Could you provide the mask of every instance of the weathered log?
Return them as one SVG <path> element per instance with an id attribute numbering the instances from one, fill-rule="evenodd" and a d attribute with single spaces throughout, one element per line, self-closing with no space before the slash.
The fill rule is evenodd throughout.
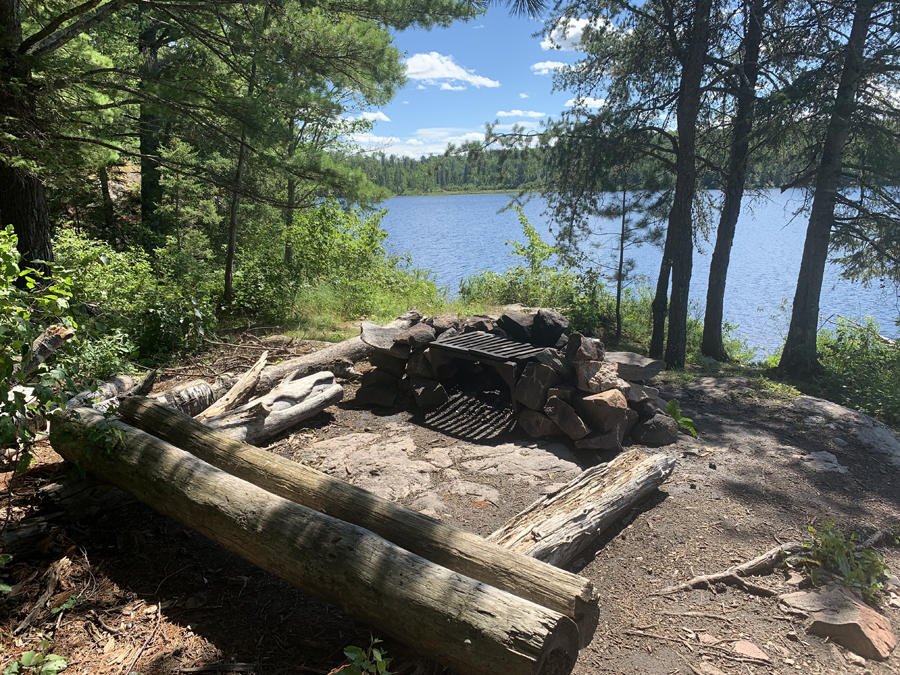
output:
<path id="1" fill-rule="evenodd" d="M 22 373 L 26 376 L 32 372 L 64 344 L 75 335 L 76 331 L 72 328 L 59 324 L 55 324 L 46 328 L 33 342 L 28 360 L 21 366 Z"/>
<path id="2" fill-rule="evenodd" d="M 198 414 L 214 403 L 226 393 L 234 383 L 234 378 L 218 378 L 211 384 L 201 379 L 193 380 L 173 388 L 151 398 L 160 402 L 185 414 L 193 416 Z"/>
<path id="3" fill-rule="evenodd" d="M 137 498 L 308 593 L 333 604 L 464 675 L 565 675 L 571 671 L 577 656 L 578 630 L 569 617 L 446 569 L 397 546 L 363 528 L 301 506 L 215 468 L 192 455 L 154 437 L 119 422 L 111 423 L 125 433 L 125 441 L 113 451 L 84 453 L 86 428 L 105 424 L 101 414 L 80 408 L 81 428 L 54 418 L 51 440 L 55 449 L 68 461 L 81 461 L 89 471 L 134 494 Z"/>
<path id="4" fill-rule="evenodd" d="M 260 378 L 260 374 L 266 364 L 269 352 L 265 349 L 255 365 L 242 376 L 238 380 L 225 395 L 210 406 L 195 416 L 196 419 L 204 420 L 216 417 L 234 409 L 247 401 L 252 397 Z"/>
<path id="5" fill-rule="evenodd" d="M 343 387 L 335 382 L 334 375 L 329 372 L 322 372 L 297 380 L 288 379 L 263 396 L 255 398 L 235 409 L 202 421 L 208 426 L 237 440 L 252 444 L 259 444 L 317 414 L 326 408 L 339 402 L 343 396 Z"/>
<path id="6" fill-rule="evenodd" d="M 257 387 L 257 391 L 267 391 L 293 372 L 298 378 L 322 371 L 335 371 L 347 361 L 354 363 L 364 360 L 374 351 L 374 347 L 365 342 L 358 336 L 309 354 L 288 360 L 266 368 L 262 372 Z M 408 328 L 421 320 L 422 315 L 415 310 L 411 310 L 385 326 Z"/>
<path id="7" fill-rule="evenodd" d="M 566 566 L 601 533 L 636 503 L 658 487 L 673 471 L 676 460 L 661 453 L 647 457 L 636 451 L 630 451 L 620 455 L 607 464 L 602 464 L 585 471 L 555 494 L 543 496 L 488 537 L 491 541 L 556 566 Z"/>
<path id="8" fill-rule="evenodd" d="M 215 466 L 287 499 L 368 529 L 390 541 L 433 562 L 564 614 L 574 619 L 579 629 L 582 647 L 589 643 L 597 626 L 599 613 L 591 582 L 579 576 L 546 565 L 524 555 L 509 551 L 478 536 L 406 508 L 306 466 L 232 439 L 149 399 L 129 398 L 118 409 L 124 420 L 186 450 Z"/>
<path id="9" fill-rule="evenodd" d="M 67 407 L 73 408 L 92 404 L 96 402 L 122 396 L 129 391 L 134 389 L 139 384 L 129 375 L 118 375 L 98 385 L 95 391 L 87 390 L 79 393 L 67 401 Z"/>

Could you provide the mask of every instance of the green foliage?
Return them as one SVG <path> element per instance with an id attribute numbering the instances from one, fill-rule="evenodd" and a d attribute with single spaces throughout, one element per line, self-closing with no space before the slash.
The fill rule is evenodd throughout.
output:
<path id="1" fill-rule="evenodd" d="M 557 248 L 543 241 L 540 235 L 529 223 L 521 208 L 514 206 L 528 243 L 509 241 L 514 254 L 526 263 L 512 266 L 501 274 L 488 271 L 478 273 L 463 280 L 460 285 L 460 296 L 463 301 L 498 305 L 518 303 L 531 306 L 548 307 L 566 307 L 571 301 L 576 277 L 570 269 L 547 265 L 548 261 L 557 254 Z"/>
<path id="2" fill-rule="evenodd" d="M 392 671 L 386 670 L 393 658 L 385 658 L 383 650 L 376 647 L 382 640 L 371 637 L 369 647 L 365 649 L 351 645 L 343 650 L 350 663 L 349 667 L 345 668 L 349 675 L 363 675 L 367 674 L 382 675 L 392 675 Z"/>
<path id="3" fill-rule="evenodd" d="M 673 418 L 677 423 L 680 430 L 684 431 L 695 438 L 699 436 L 697 427 L 693 420 L 681 415 L 680 403 L 676 399 L 672 399 L 667 402 L 666 408 L 667 414 Z"/>
<path id="4" fill-rule="evenodd" d="M 900 346 L 896 342 L 892 344 L 880 337 L 877 325 L 870 317 L 862 324 L 847 319 L 839 318 L 834 331 L 820 331 L 818 338 L 818 352 L 823 369 L 815 382 L 823 395 L 831 400 L 857 409 L 880 419 L 896 428 L 900 428 L 900 389 L 896 386 L 900 379 Z"/>
<path id="5" fill-rule="evenodd" d="M 93 326 L 99 334 L 106 334 L 107 338 L 96 343 L 95 349 L 119 362 L 132 353 L 142 358 L 150 358 L 199 348 L 204 336 L 213 332 L 217 324 L 215 309 L 220 296 L 217 269 L 210 263 L 208 246 L 200 233 L 192 233 L 180 247 L 174 237 L 168 238 L 166 246 L 155 251 L 155 259 L 140 249 L 117 251 L 109 245 L 68 230 L 61 233 L 56 244 L 58 260 L 75 281 L 72 286 L 73 300 L 99 313 Z M 85 364 L 92 363 L 89 352 L 83 358 Z"/>
<path id="6" fill-rule="evenodd" d="M 800 560 L 802 568 L 814 585 L 819 585 L 821 572 L 826 572 L 839 578 L 842 584 L 859 592 L 866 601 L 875 604 L 881 603 L 876 593 L 882 589 L 881 577 L 889 571 L 885 561 L 877 552 L 871 549 L 858 549 L 858 536 L 854 533 L 848 538 L 837 527 L 833 518 L 826 518 L 817 529 L 813 524 L 807 526 L 810 538 L 802 542 L 804 552 Z"/>
<path id="7" fill-rule="evenodd" d="M 19 472 L 26 470 L 31 461 L 30 448 L 34 441 L 35 433 L 28 420 L 44 417 L 49 409 L 61 403 L 67 377 L 63 370 L 42 365 L 33 373 L 23 373 L 20 366 L 30 358 L 32 343 L 48 326 L 61 323 L 70 327 L 76 327 L 70 313 L 70 279 L 61 275 L 49 282 L 32 269 L 20 269 L 15 236 L 11 226 L 0 231 L 0 448 L 17 447 L 22 449 L 17 468 Z"/>
<path id="8" fill-rule="evenodd" d="M 3 671 L 2 675 L 23 675 L 27 673 L 34 675 L 52 675 L 66 669 L 68 665 L 64 657 L 50 653 L 46 653 L 50 646 L 50 641 L 45 638 L 38 644 L 38 649 L 26 651 L 16 660 L 7 665 Z"/>

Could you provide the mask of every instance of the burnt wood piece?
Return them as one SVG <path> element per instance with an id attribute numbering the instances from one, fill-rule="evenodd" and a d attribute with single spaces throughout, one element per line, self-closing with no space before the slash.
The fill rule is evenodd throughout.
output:
<path id="1" fill-rule="evenodd" d="M 525 343 L 518 342 L 496 335 L 480 331 L 458 334 L 432 342 L 429 347 L 432 357 L 432 365 L 435 365 L 435 355 L 440 360 L 442 354 L 471 361 L 481 362 L 493 366 L 498 372 L 510 388 L 513 412 L 517 411 L 517 402 L 512 393 L 517 381 L 520 367 L 526 363 L 535 359 L 537 354 L 542 352 L 544 348 Z"/>

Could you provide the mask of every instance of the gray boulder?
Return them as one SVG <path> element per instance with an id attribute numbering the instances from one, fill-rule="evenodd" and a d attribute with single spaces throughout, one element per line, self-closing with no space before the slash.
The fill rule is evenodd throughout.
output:
<path id="1" fill-rule="evenodd" d="M 558 374 L 551 368 L 543 364 L 531 362 L 527 364 L 513 392 L 514 398 L 533 410 L 542 410 L 546 402 L 548 389 L 562 382 Z"/>
<path id="2" fill-rule="evenodd" d="M 630 381 L 640 381 L 652 379 L 665 368 L 665 362 L 647 357 L 631 352 L 607 352 L 604 360 L 618 364 L 618 377 Z"/>
<path id="3" fill-rule="evenodd" d="M 551 419 L 541 412 L 529 409 L 523 409 L 519 415 L 518 419 L 518 423 L 527 434 L 533 438 L 539 438 L 551 436 L 562 435 L 562 430 Z"/>
<path id="4" fill-rule="evenodd" d="M 434 328 L 424 323 L 420 323 L 400 333 L 394 340 L 395 343 L 409 345 L 412 351 L 426 346 L 436 339 L 436 333 Z"/>
<path id="5" fill-rule="evenodd" d="M 399 393 L 396 387 L 390 387 L 380 384 L 373 384 L 373 385 L 362 387 L 358 390 L 354 399 L 356 403 L 363 405 L 371 405 L 385 407 L 393 407 Z"/>
<path id="6" fill-rule="evenodd" d="M 561 430 L 572 439 L 577 441 L 583 438 L 589 434 L 591 430 L 578 415 L 570 405 L 558 398 L 554 397 L 549 399 L 544 407 L 545 414 L 558 425 Z"/>
<path id="7" fill-rule="evenodd" d="M 560 312 L 550 309 L 542 308 L 537 311 L 533 321 L 532 340 L 535 345 L 551 347 L 555 345 L 564 332 L 570 325 L 569 321 Z"/>
<path id="8" fill-rule="evenodd" d="M 661 413 L 639 422 L 631 433 L 631 438 L 637 443 L 649 447 L 662 447 L 676 442 L 678 435 L 678 424 L 672 417 Z"/>
<path id="9" fill-rule="evenodd" d="M 434 407 L 441 405 L 449 400 L 449 396 L 443 386 L 438 381 L 415 377 L 410 377 L 409 380 L 412 390 L 412 396 L 419 408 Z"/>
<path id="10" fill-rule="evenodd" d="M 535 355 L 537 361 L 551 367 L 564 381 L 574 379 L 574 367 L 572 363 L 562 357 L 558 350 L 552 348 L 548 348 Z"/>
<path id="11" fill-rule="evenodd" d="M 532 342 L 535 315 L 522 312 L 511 311 L 503 314 L 497 321 L 497 327 L 501 328 L 511 340 L 528 343 Z"/>

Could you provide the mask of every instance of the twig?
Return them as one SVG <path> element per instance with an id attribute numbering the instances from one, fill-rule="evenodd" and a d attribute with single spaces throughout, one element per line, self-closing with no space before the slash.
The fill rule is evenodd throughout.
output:
<path id="1" fill-rule="evenodd" d="M 883 543 L 887 540 L 896 535 L 898 529 L 896 526 L 889 528 L 883 528 L 877 531 L 862 543 L 856 546 L 856 551 L 873 548 L 876 546 Z"/>
<path id="2" fill-rule="evenodd" d="M 756 558 L 740 565 L 714 574 L 697 576 L 681 584 L 663 589 L 651 595 L 667 595 L 700 587 L 710 587 L 716 583 L 724 583 L 728 585 L 751 586 L 739 577 L 753 576 L 770 573 L 783 559 L 802 550 L 802 543 L 795 541 L 776 547 Z M 760 590 L 762 587 L 753 587 Z"/>
<path id="3" fill-rule="evenodd" d="M 112 634 L 117 635 L 122 632 L 118 629 L 114 628 L 105 623 L 105 621 L 93 610 L 89 613 L 94 617 L 103 629 Z"/>
<path id="4" fill-rule="evenodd" d="M 13 632 L 13 635 L 17 635 L 29 626 L 37 617 L 45 606 L 47 602 L 52 596 L 56 588 L 58 582 L 60 570 L 69 563 L 68 557 L 64 557 L 49 567 L 45 575 L 49 573 L 49 578 L 45 589 L 37 599 L 32 609 L 22 622 L 17 627 Z"/>
<path id="5" fill-rule="evenodd" d="M 228 343 L 220 342 L 204 339 L 204 342 L 214 345 L 239 349 L 262 350 L 268 350 L 270 347 L 254 345 L 243 343 Z"/>
<path id="6" fill-rule="evenodd" d="M 667 616 L 702 618 L 714 619 L 732 623 L 733 619 L 725 616 L 694 611 L 688 611 L 684 612 L 659 612 L 660 615 Z"/>
<path id="7" fill-rule="evenodd" d="M 157 618 L 155 626 L 150 635 L 140 648 L 138 649 L 129 665 L 122 673 L 131 673 L 140 656 L 152 641 L 154 639 L 161 622 L 161 605 L 157 603 Z"/>

